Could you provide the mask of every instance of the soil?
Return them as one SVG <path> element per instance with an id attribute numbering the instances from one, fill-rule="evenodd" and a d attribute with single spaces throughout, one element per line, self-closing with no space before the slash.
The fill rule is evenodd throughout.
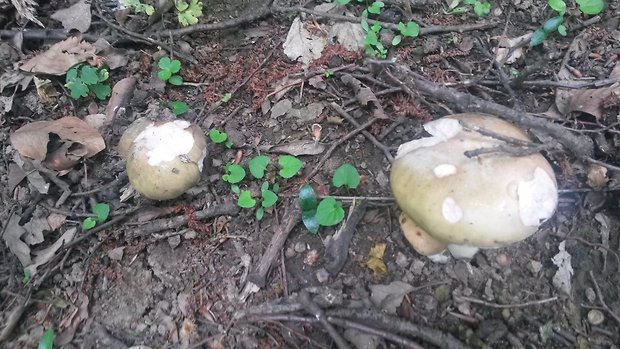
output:
<path id="1" fill-rule="evenodd" d="M 45 241 L 29 246 L 35 251 L 49 246 L 70 228 L 78 227 L 76 239 L 88 233 L 78 228 L 94 203 L 108 203 L 117 222 L 60 251 L 24 283 L 24 267 L 5 243 L 0 245 L 0 323 L 8 324 L 17 313 L 18 320 L 0 344 L 4 348 L 35 348 L 46 329 L 54 329 L 57 348 L 344 348 L 339 338 L 355 348 L 443 347 L 506 348 L 618 348 L 620 342 L 620 232 L 616 170 L 608 170 L 605 183 L 595 188 L 588 181 L 589 165 L 567 151 L 544 151 L 556 171 L 560 193 L 558 210 L 532 237 L 504 248 L 482 250 L 470 260 L 449 259 L 446 263 L 435 263 L 413 250 L 400 231 L 398 207 L 391 198 L 389 183 L 390 160 L 361 132 L 338 146 L 311 180 L 306 180 L 324 154 L 298 156 L 305 164 L 299 175 L 288 180 L 278 180 L 274 169 L 269 167 L 267 180 L 280 182 L 279 202 L 257 221 L 254 209 L 234 209 L 237 197 L 222 179 L 226 164 L 236 159 L 245 166 L 256 154 L 269 154 L 274 164 L 279 154 L 266 152 L 265 146 L 312 140 L 312 124 L 323 126 L 319 142 L 328 147 L 356 128 L 327 105 L 332 102 L 343 106 L 362 125 L 376 112 L 339 79 L 349 72 L 371 90 L 386 116 L 367 129 L 394 155 L 399 144 L 425 135 L 421 125 L 459 109 L 436 96 L 382 92 L 396 85 L 365 61 L 363 52 L 350 52 L 336 44 L 327 45 L 321 57 L 305 68 L 285 55 L 281 46 L 297 13 L 276 13 L 226 30 L 199 32 L 175 38 L 174 44 L 196 60 L 196 65 L 184 61 L 180 73 L 189 86 L 167 86 L 157 79 L 156 59 L 166 54 L 157 47 L 129 42 L 123 33 L 112 31 L 128 64 L 110 72 L 110 85 L 132 75 L 138 82 L 125 114 L 117 117 L 105 136 L 107 149 L 61 174 L 72 193 L 93 192 L 72 196 L 55 208 L 64 191 L 52 183 L 48 194 L 40 194 L 26 179 L 9 187 L 14 150 L 9 135 L 26 123 L 103 112 L 107 102 L 90 97 L 72 101 L 62 89 L 64 77 L 50 77 L 60 93 L 51 106 L 40 104 L 35 88 L 3 90 L 2 97 L 13 96 L 13 106 L 0 119 L 2 204 L 0 214 L 4 235 L 13 216 L 21 217 L 21 225 L 35 217 L 58 213 L 67 217 L 59 229 L 45 232 Z M 498 73 L 484 51 L 493 52 L 501 35 L 511 39 L 537 29 L 552 13 L 545 1 L 493 1 L 490 16 L 481 20 L 471 10 L 461 15 L 446 15 L 444 2 L 413 1 L 413 17 L 425 26 L 465 25 L 485 21 L 497 22 L 492 29 L 424 35 L 391 48 L 388 59 L 408 67 L 425 78 L 495 102 L 540 115 L 555 103 L 554 88 L 519 85 L 507 92 L 498 81 Z M 124 163 L 115 147 L 126 126 L 139 117 L 165 113 L 165 103 L 176 100 L 188 102 L 190 110 L 178 118 L 197 121 L 206 134 L 214 128 L 227 132 L 232 147 L 210 142 L 200 183 L 178 199 L 156 202 L 137 195 L 121 200 L 129 192 Z M 341 226 L 322 227 L 318 234 L 310 234 L 300 221 L 293 227 L 260 288 L 252 288 L 246 279 L 255 272 L 274 235 L 296 217 L 293 213 L 300 185 L 310 183 L 319 194 L 371 199 L 351 238 L 344 267 L 332 276 L 326 242 Z M 569 63 L 584 77 L 599 80 L 609 77 L 620 51 L 617 3 L 609 3 L 598 21 L 563 36 L 551 35 L 541 46 L 524 48 L 522 59 L 501 68 L 504 75 L 532 70 L 525 80 L 554 80 L 569 46 L 577 34 L 588 32 L 587 58 Z M 576 111 L 557 123 L 578 129 L 597 144 L 595 156 L 600 163 L 618 164 L 618 103 L 610 103 L 598 119 Z M 269 2 L 240 1 L 204 1 L 202 23 L 216 23 L 256 12 Z M 13 64 L 48 48 L 54 41 L 26 39 L 20 53 L 8 39 L 0 43 L 1 69 L 14 71 Z M 333 172 L 344 163 L 354 164 L 362 176 L 358 189 L 337 189 L 330 185 Z M 298 110 L 317 102 L 325 103 L 321 112 L 306 118 L 304 112 L 272 117 L 274 105 L 285 98 Z M 38 17 L 53 29 L 61 26 L 47 15 L 69 4 L 56 0 L 40 7 Z M 185 219 L 182 225 L 148 234 L 140 233 L 145 225 L 176 219 Z M 390 1 L 382 15 L 397 24 L 407 12 Z M 319 32 L 334 20 L 303 15 L 311 32 Z M 198 211 L 228 205 L 230 213 L 197 220 Z M 309 80 L 284 91 L 284 86 L 304 74 L 321 77 L 323 87 Z M 153 27 L 159 30 L 178 26 L 172 11 Z M 132 16 L 125 27 L 138 31 L 146 25 L 145 16 Z M 556 272 L 572 267 L 568 285 L 557 287 Z M 573 29 L 587 18 L 571 8 L 567 21 Z M 260 194 L 260 180 L 245 180 L 240 187 Z M 385 271 L 368 262 L 373 248 L 385 247 L 377 262 Z M 105 23 L 96 22 L 89 33 L 111 35 Z M 553 263 L 557 254 L 569 259 L 570 267 Z M 346 213 L 353 209 L 352 200 L 342 199 Z M 362 11 L 361 5 L 349 4 L 354 15 Z M 227 92 L 235 92 L 229 101 L 220 103 Z"/>

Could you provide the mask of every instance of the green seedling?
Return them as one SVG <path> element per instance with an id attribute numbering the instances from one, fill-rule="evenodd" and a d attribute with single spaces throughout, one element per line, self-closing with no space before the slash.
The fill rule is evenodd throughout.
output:
<path id="1" fill-rule="evenodd" d="M 230 149 L 231 148 L 233 144 L 232 143 L 228 138 L 228 137 L 227 133 L 220 131 L 216 129 L 212 129 L 209 133 L 209 138 L 215 143 L 224 143 L 225 146 Z"/>
<path id="2" fill-rule="evenodd" d="M 77 99 L 88 96 L 89 92 L 92 92 L 98 99 L 103 100 L 110 96 L 112 89 L 103 83 L 108 79 L 109 73 L 107 69 L 103 68 L 96 68 L 88 65 L 78 64 L 67 71 L 65 87 L 69 88 L 70 95 L 73 99 Z"/>
<path id="3" fill-rule="evenodd" d="M 249 161 L 249 168 L 250 172 L 254 178 L 260 179 L 264 177 L 265 171 L 269 163 L 270 159 L 268 156 L 256 156 Z"/>
<path id="4" fill-rule="evenodd" d="M 261 207 L 257 208 L 256 215 L 257 220 L 261 220 L 263 218 L 265 209 L 271 207 L 275 205 L 278 199 L 278 197 L 275 191 L 269 190 L 269 182 L 264 182 L 261 187 Z"/>
<path id="5" fill-rule="evenodd" d="M 354 166 L 350 164 L 342 164 L 335 172 L 332 181 L 332 183 L 334 186 L 339 188 L 343 186 L 347 187 L 349 189 L 353 189 L 357 188 L 360 182 L 360 176 L 358 172 Z"/>
<path id="6" fill-rule="evenodd" d="M 537 29 L 533 34 L 530 41 L 530 46 L 536 46 L 542 44 L 547 38 L 551 34 L 556 31 L 563 36 L 567 36 L 567 29 L 563 23 L 564 21 L 564 16 L 567 10 L 566 3 L 562 0 L 548 0 L 548 6 L 558 13 L 558 16 L 550 18 L 544 23 L 542 27 Z M 580 12 L 589 15 L 596 15 L 602 12 L 605 6 L 604 0 L 576 0 Z"/>
<path id="7" fill-rule="evenodd" d="M 579 6 L 579 10 L 583 13 L 589 15 L 596 15 L 602 12 L 605 6 L 605 4 L 603 0 L 576 0 L 577 5 Z"/>
<path id="8" fill-rule="evenodd" d="M 299 199 L 300 207 L 302 211 L 302 221 L 307 230 L 311 233 L 315 235 L 318 231 L 320 226 L 316 220 L 317 198 L 316 194 L 311 185 L 305 184 L 300 188 L 299 195 Z"/>
<path id="9" fill-rule="evenodd" d="M 224 95 L 221 99 L 222 104 L 226 103 L 230 101 L 232 97 L 232 93 L 229 92 L 225 94 Z"/>
<path id="10" fill-rule="evenodd" d="M 40 338 L 38 346 L 38 349 L 53 349 L 53 345 L 55 336 L 54 330 L 52 328 L 48 328 L 43 334 Z"/>
<path id="11" fill-rule="evenodd" d="M 246 174 L 245 170 L 242 166 L 238 164 L 228 163 L 226 166 L 226 173 L 222 177 L 223 180 L 231 184 L 235 184 L 240 182 L 245 178 Z"/>
<path id="12" fill-rule="evenodd" d="M 365 19 L 362 19 L 361 25 L 366 33 L 366 37 L 365 37 L 363 42 L 366 48 L 365 52 L 369 55 L 381 58 L 387 58 L 387 50 L 379 40 L 379 34 L 382 29 L 380 22 L 376 22 L 370 27 Z"/>
<path id="13" fill-rule="evenodd" d="M 449 6 L 447 10 L 443 10 L 445 14 L 460 14 L 465 13 L 469 11 L 470 7 L 473 7 L 474 13 L 479 17 L 483 17 L 487 16 L 490 12 L 491 7 L 490 3 L 486 1 L 472 0 L 453 0 Z M 464 6 L 460 6 L 462 2 Z"/>
<path id="14" fill-rule="evenodd" d="M 189 107 L 187 103 L 183 101 L 173 101 L 169 103 L 169 105 L 174 115 L 181 115 L 185 113 L 189 110 Z"/>
<path id="15" fill-rule="evenodd" d="M 98 203 L 93 206 L 91 210 L 95 215 L 95 217 L 89 217 L 83 220 L 82 227 L 84 231 L 94 228 L 98 223 L 102 223 L 106 221 L 109 217 L 110 209 L 109 205 L 105 203 Z"/>
<path id="16" fill-rule="evenodd" d="M 154 7 L 150 5 L 142 3 L 140 0 L 123 0 L 124 5 L 127 7 L 132 9 L 134 13 L 144 13 L 150 16 L 154 13 Z"/>
<path id="17" fill-rule="evenodd" d="M 332 197 L 328 197 L 321 200 L 318 205 L 316 209 L 316 214 L 315 218 L 318 224 L 325 226 L 331 226 L 339 224 L 344 218 L 344 209 L 342 208 L 342 204 Z"/>
<path id="18" fill-rule="evenodd" d="M 158 63 L 159 71 L 158 76 L 162 81 L 166 81 L 172 85 L 179 86 L 183 84 L 183 78 L 177 74 L 181 68 L 181 62 L 178 60 L 172 60 L 168 57 L 162 57 Z"/>
<path id="19" fill-rule="evenodd" d="M 296 175 L 298 171 L 302 168 L 303 164 L 301 160 L 297 159 L 295 156 L 287 155 L 283 155 L 279 157 L 278 162 L 280 166 L 280 170 L 279 173 L 282 178 L 287 179 L 291 178 Z"/>
<path id="20" fill-rule="evenodd" d="M 327 69 L 324 74 L 325 77 L 328 78 L 332 77 L 334 76 L 334 72 L 332 70 L 328 69 Z"/>
<path id="21" fill-rule="evenodd" d="M 253 198 L 252 199 L 251 191 L 247 190 L 245 190 L 240 193 L 237 204 L 239 207 L 246 208 L 252 208 L 256 205 L 257 201 Z"/>
<path id="22" fill-rule="evenodd" d="M 24 275 L 22 279 L 22 282 L 23 284 L 27 284 L 31 278 L 31 273 L 29 268 L 25 268 L 23 269 Z"/>
<path id="23" fill-rule="evenodd" d="M 406 24 L 406 26 L 403 22 L 399 22 L 398 26 L 399 30 L 399 34 L 394 37 L 392 41 L 392 45 L 395 46 L 399 45 L 403 38 L 408 37 L 414 38 L 418 36 L 420 32 L 420 26 L 415 22 L 411 21 Z"/>
<path id="24" fill-rule="evenodd" d="M 188 2 L 181 0 L 177 0 L 179 1 L 175 1 L 175 6 L 177 11 L 178 19 L 179 23 L 183 26 L 187 26 L 197 24 L 199 19 L 202 15 L 202 0 L 191 0 Z"/>

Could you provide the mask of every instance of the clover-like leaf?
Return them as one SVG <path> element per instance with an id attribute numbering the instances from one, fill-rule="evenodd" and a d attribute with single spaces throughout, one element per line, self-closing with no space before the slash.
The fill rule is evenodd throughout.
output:
<path id="1" fill-rule="evenodd" d="M 83 220 L 82 227 L 83 230 L 85 231 L 91 229 L 95 227 L 97 223 L 96 219 L 92 217 L 87 217 L 87 218 Z"/>
<path id="2" fill-rule="evenodd" d="M 182 85 L 184 81 L 182 77 L 179 75 L 172 75 L 168 80 L 169 83 L 173 85 L 178 86 Z"/>
<path id="3" fill-rule="evenodd" d="M 345 213 L 341 203 L 337 201 L 332 197 L 328 197 L 321 200 L 318 205 L 316 209 L 316 215 L 315 217 L 318 224 L 325 226 L 332 226 L 337 224 L 341 222 L 344 218 Z"/>
<path id="4" fill-rule="evenodd" d="M 169 103 L 170 108 L 171 107 L 173 114 L 178 115 L 180 115 L 186 113 L 189 109 L 189 107 L 187 103 L 183 101 L 173 101 Z"/>
<path id="5" fill-rule="evenodd" d="M 557 30 L 560 25 L 562 25 L 563 21 L 563 17 L 561 16 L 557 16 L 547 20 L 543 25 L 542 29 L 547 33 L 551 33 Z"/>
<path id="6" fill-rule="evenodd" d="M 160 70 L 158 74 L 158 78 L 163 81 L 165 81 L 169 80 L 172 75 L 172 73 L 168 70 Z"/>
<path id="7" fill-rule="evenodd" d="M 92 212 L 97 215 L 96 216 L 96 221 L 100 223 L 101 223 L 107 220 L 109 216 L 110 211 L 110 207 L 108 204 L 104 203 L 98 203 L 92 207 Z"/>
<path id="8" fill-rule="evenodd" d="M 241 165 L 237 164 L 227 163 L 226 168 L 227 173 L 222 177 L 224 181 L 225 181 L 231 184 L 235 184 L 240 182 L 241 181 L 245 178 L 246 173 L 244 169 Z"/>
<path id="9" fill-rule="evenodd" d="M 487 16 L 490 12 L 491 6 L 489 2 L 483 1 L 476 1 L 474 5 L 474 11 L 478 17 L 483 17 Z"/>
<path id="10" fill-rule="evenodd" d="M 416 37 L 419 35 L 420 29 L 419 25 L 416 22 L 412 21 L 408 21 L 406 25 L 402 22 L 400 22 L 398 26 L 400 34 L 403 36 L 408 37 Z"/>
<path id="11" fill-rule="evenodd" d="M 603 0 L 575 0 L 579 7 L 579 10 L 585 14 L 590 15 L 596 15 L 602 12 L 604 8 L 605 4 Z"/>
<path id="12" fill-rule="evenodd" d="M 564 0 L 548 0 L 548 3 L 549 7 L 550 7 L 557 12 L 562 16 L 565 14 L 566 10 L 566 4 Z"/>
<path id="13" fill-rule="evenodd" d="M 296 175 L 298 171 L 302 168 L 303 164 L 301 160 L 300 160 L 294 156 L 288 155 L 284 155 L 279 157 L 278 162 L 281 168 L 279 172 L 281 177 L 287 179 L 292 177 Z"/>
<path id="14" fill-rule="evenodd" d="M 354 166 L 348 163 L 340 166 L 335 172 L 332 180 L 332 184 L 339 188 L 345 186 L 349 189 L 356 189 L 360 182 L 360 176 L 358 172 Z"/>
<path id="15" fill-rule="evenodd" d="M 227 138 L 227 133 L 223 132 L 220 131 L 216 129 L 212 129 L 209 133 L 209 138 L 215 143 L 221 143 L 226 141 L 228 137 Z"/>
<path id="16" fill-rule="evenodd" d="M 262 199 L 261 206 L 266 208 L 269 207 L 273 206 L 277 202 L 278 198 L 277 194 L 270 190 L 263 190 L 261 191 Z"/>
<path id="17" fill-rule="evenodd" d="M 64 85 L 69 89 L 70 93 L 70 96 L 74 99 L 79 99 L 80 97 L 84 97 L 88 96 L 88 94 L 89 90 L 87 85 L 85 84 L 80 80 L 73 80 L 75 81 L 68 82 Z"/>
<path id="18" fill-rule="evenodd" d="M 256 156 L 249 161 L 249 168 L 250 172 L 254 178 L 260 179 L 264 177 L 265 171 L 269 163 L 269 156 L 261 155 L 263 156 Z"/>
<path id="19" fill-rule="evenodd" d="M 99 100 L 104 100 L 110 96 L 112 91 L 112 89 L 110 86 L 99 83 L 95 83 L 97 84 L 90 85 L 89 88 L 95 95 Z"/>
<path id="20" fill-rule="evenodd" d="M 382 11 L 381 10 L 385 5 L 383 2 L 379 1 L 375 1 L 369 6 L 368 7 L 368 12 L 374 14 L 378 14 Z"/>
<path id="21" fill-rule="evenodd" d="M 165 70 L 171 71 L 170 67 L 171 65 L 172 60 L 169 57 L 165 56 L 159 59 L 158 65 L 160 69 Z"/>
<path id="22" fill-rule="evenodd" d="M 243 191 L 242 191 L 240 195 L 237 203 L 239 207 L 246 208 L 251 208 L 255 206 L 256 205 L 256 201 L 251 195 L 251 191 L 247 190 Z"/>
<path id="23" fill-rule="evenodd" d="M 99 77 L 97 69 L 93 67 L 89 66 L 83 66 L 80 72 L 80 78 L 84 83 L 88 85 L 92 85 L 98 83 L 99 81 Z"/>

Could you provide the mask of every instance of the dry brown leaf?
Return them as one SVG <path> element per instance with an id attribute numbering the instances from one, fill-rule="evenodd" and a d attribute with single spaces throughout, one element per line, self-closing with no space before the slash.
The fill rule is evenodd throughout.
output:
<path id="1" fill-rule="evenodd" d="M 35 276 L 38 267 L 48 262 L 55 256 L 57 251 L 64 245 L 68 243 L 72 240 L 74 236 L 78 229 L 74 227 L 69 229 L 57 240 L 53 244 L 46 248 L 38 251 L 33 252 L 34 257 L 31 264 L 26 267 L 30 272 L 30 276 Z"/>
<path id="2" fill-rule="evenodd" d="M 19 225 L 20 216 L 13 214 L 10 218 L 5 227 L 4 233 L 2 237 L 10 251 L 17 257 L 23 266 L 27 266 L 31 263 L 30 250 L 29 246 L 21 240 L 22 235 L 26 233 L 26 231 L 23 227 Z"/>
<path id="3" fill-rule="evenodd" d="M 600 189 L 604 187 L 607 183 L 609 179 L 608 180 L 607 174 L 608 170 L 604 166 L 593 164 L 589 166 L 587 174 L 587 185 L 594 189 Z"/>
<path id="4" fill-rule="evenodd" d="M 303 155 L 314 155 L 321 154 L 325 149 L 325 145 L 321 143 L 316 142 L 313 140 L 300 140 L 285 144 L 272 146 L 268 145 L 260 147 L 262 150 L 273 153 L 283 153 L 292 155 L 296 156 Z"/>
<path id="5" fill-rule="evenodd" d="M 591 115 L 598 119 L 601 117 L 604 111 L 604 102 L 610 100 L 620 97 L 620 82 L 609 86 L 596 89 L 577 90 L 571 93 L 566 112 L 568 113 L 576 111 L 583 112 Z"/>
<path id="6" fill-rule="evenodd" d="M 60 119 L 52 121 L 40 121 L 27 124 L 11 134 L 10 139 L 12 146 L 18 151 L 20 155 L 28 157 L 32 159 L 42 161 L 46 159 L 48 145 L 50 138 L 50 133 L 56 134 L 63 141 L 70 141 L 70 146 L 64 150 L 67 156 L 83 156 L 90 157 L 105 149 L 105 142 L 98 132 L 81 119 L 74 117 L 65 117 Z"/>
<path id="7" fill-rule="evenodd" d="M 73 66 L 95 57 L 97 51 L 96 47 L 89 43 L 81 40 L 81 37 L 72 37 L 51 46 L 48 50 L 24 62 L 20 67 L 21 70 L 33 73 L 37 73 L 55 75 L 63 75 Z"/>
<path id="8" fill-rule="evenodd" d="M 89 30 L 91 23 L 91 13 L 90 4 L 87 4 L 85 0 L 81 0 L 71 6 L 57 11 L 51 15 L 51 18 L 61 22 L 63 26 L 66 30 L 76 29 L 83 33 Z"/>
<path id="9" fill-rule="evenodd" d="M 133 76 L 128 78 L 125 78 L 117 82 L 114 86 L 112 90 L 111 96 L 107 106 L 105 112 L 106 117 L 105 124 L 109 124 L 113 122 L 115 116 L 119 114 L 120 109 L 126 107 L 131 99 L 133 95 L 136 84 L 136 80 Z"/>
<path id="10" fill-rule="evenodd" d="M 384 263 L 383 258 L 386 248 L 386 243 L 381 243 L 373 246 L 370 251 L 367 260 L 362 265 L 372 270 L 375 278 L 382 278 L 388 274 L 387 267 Z"/>

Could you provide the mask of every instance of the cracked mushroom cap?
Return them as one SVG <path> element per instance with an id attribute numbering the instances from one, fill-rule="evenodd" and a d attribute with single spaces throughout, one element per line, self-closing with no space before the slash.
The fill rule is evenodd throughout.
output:
<path id="1" fill-rule="evenodd" d="M 502 141 L 472 130 L 477 127 L 505 137 L 529 141 L 525 133 L 510 123 L 488 115 L 470 113 L 452 115 L 428 123 L 423 127 L 431 136 L 406 143 L 400 146 L 391 171 L 391 190 L 404 215 L 413 221 L 417 227 L 436 240 L 429 251 L 419 250 L 412 244 L 423 255 L 435 254 L 439 246 L 447 246 L 455 257 L 471 257 L 478 248 L 502 247 L 524 239 L 534 233 L 540 224 L 552 216 L 558 203 L 557 185 L 553 170 L 545 158 L 539 154 L 517 157 L 502 153 L 492 153 L 470 158 L 463 154 L 468 151 L 505 145 Z M 403 224 L 403 230 L 411 231 L 411 226 Z M 459 246 L 463 247 L 463 253 L 458 252 Z"/>
<path id="2" fill-rule="evenodd" d="M 128 135 L 122 137 L 119 146 L 119 152 L 127 159 L 127 173 L 130 182 L 135 189 L 146 197 L 153 200 L 166 200 L 175 198 L 183 194 L 187 190 L 197 184 L 200 178 L 206 153 L 206 139 L 200 127 L 184 120 L 176 120 L 165 122 L 155 122 L 139 119 L 127 129 Z"/>

